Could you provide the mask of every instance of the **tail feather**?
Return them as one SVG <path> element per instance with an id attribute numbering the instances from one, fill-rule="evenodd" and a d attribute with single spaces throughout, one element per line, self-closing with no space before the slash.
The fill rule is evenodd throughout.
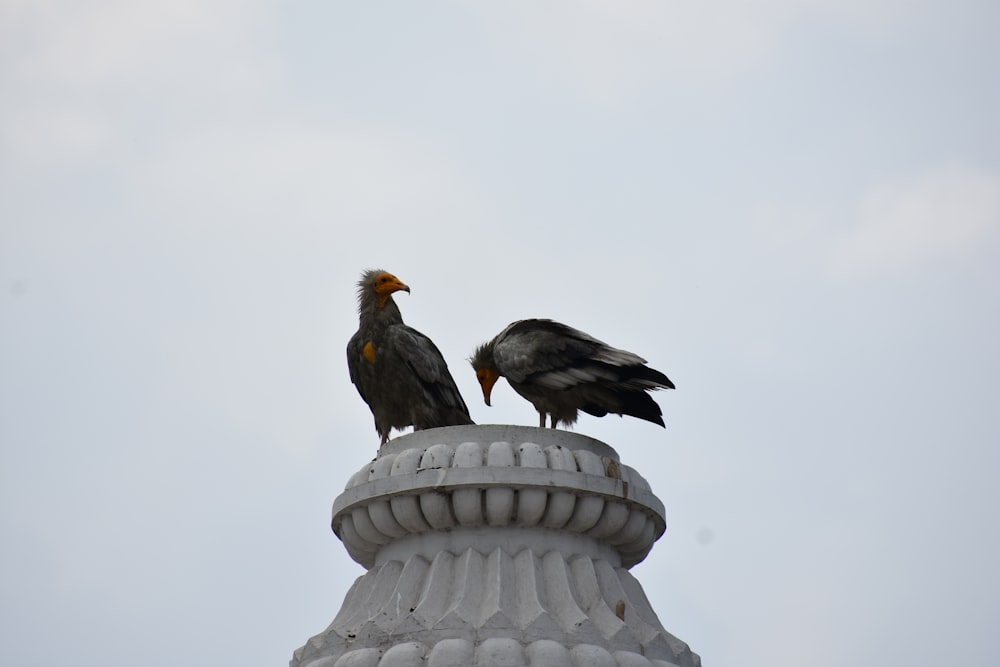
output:
<path id="1" fill-rule="evenodd" d="M 665 427 L 660 406 L 646 392 L 641 391 L 637 392 L 628 392 L 621 395 L 622 401 L 622 414 L 633 416 L 659 425 Z"/>
<path id="2" fill-rule="evenodd" d="M 592 387 L 588 393 L 588 399 L 586 403 L 580 407 L 583 411 L 597 417 L 603 417 L 609 413 L 613 413 L 630 416 L 645 420 L 665 427 L 660 406 L 656 402 L 643 388 L 635 389 L 624 389 L 620 386 L 612 387 L 605 386 L 600 388 Z"/>
<path id="3" fill-rule="evenodd" d="M 629 379 L 640 382 L 652 388 L 676 389 L 674 383 L 663 373 L 655 369 L 645 366 L 635 366 L 628 369 L 631 371 Z"/>

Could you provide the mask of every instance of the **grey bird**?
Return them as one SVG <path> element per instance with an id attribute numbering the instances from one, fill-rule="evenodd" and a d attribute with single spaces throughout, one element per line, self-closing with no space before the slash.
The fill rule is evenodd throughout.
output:
<path id="1" fill-rule="evenodd" d="M 395 276 L 382 270 L 367 270 L 358 282 L 359 328 L 347 344 L 347 361 L 351 380 L 371 410 L 380 439 L 380 446 L 388 441 L 391 429 L 400 430 L 410 426 L 417 430 L 453 425 L 472 424 L 467 407 L 439 350 L 427 336 L 404 324 L 398 307 L 391 295 L 400 290 L 410 293 L 410 288 Z"/>
<path id="2" fill-rule="evenodd" d="M 475 370 L 486 404 L 490 406 L 491 390 L 500 377 L 505 377 L 516 392 L 533 404 L 540 416 L 540 427 L 545 427 L 547 415 L 553 429 L 560 423 L 570 425 L 575 424 L 580 410 L 597 417 L 612 413 L 632 416 L 664 426 L 661 408 L 646 391 L 660 389 L 675 389 L 674 385 L 666 375 L 645 365 L 647 361 L 636 354 L 613 347 L 575 328 L 547 319 L 526 319 L 512 323 L 487 343 L 480 345 L 469 360 Z"/>

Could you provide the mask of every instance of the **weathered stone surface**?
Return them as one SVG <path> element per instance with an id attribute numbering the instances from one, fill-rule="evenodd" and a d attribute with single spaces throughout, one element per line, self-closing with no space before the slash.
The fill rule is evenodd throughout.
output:
<path id="1" fill-rule="evenodd" d="M 504 426 L 468 426 L 428 430 L 397 438 L 384 446 L 380 457 L 354 474 L 334 506 L 333 528 L 354 559 L 367 567 L 373 565 L 381 547 L 402 537 L 473 527 L 540 527 L 599 538 L 616 548 L 625 567 L 641 561 L 665 529 L 663 506 L 650 490 L 647 482 L 634 470 L 621 464 L 615 451 L 598 441 L 564 431 Z"/>
<path id="2" fill-rule="evenodd" d="M 352 557 L 369 570 L 348 590 L 343 607 L 329 627 L 295 652 L 291 667 L 427 667 L 457 665 L 517 665 L 555 667 L 697 667 L 701 662 L 687 645 L 663 629 L 640 586 L 627 570 L 642 560 L 665 530 L 664 509 L 639 473 L 621 463 L 616 452 L 603 443 L 568 431 L 508 426 L 463 426 L 428 430 L 397 438 L 384 445 L 377 459 L 354 474 L 334 504 L 332 526 Z"/>

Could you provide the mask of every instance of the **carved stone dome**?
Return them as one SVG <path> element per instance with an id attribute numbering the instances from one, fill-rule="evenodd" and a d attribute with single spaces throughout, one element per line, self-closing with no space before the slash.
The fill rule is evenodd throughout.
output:
<path id="1" fill-rule="evenodd" d="M 440 667 L 458 665 L 523 665 L 552 667 L 617 666 L 697 667 L 701 661 L 686 645 L 663 628 L 629 568 L 642 560 L 665 530 L 663 506 L 637 471 L 621 464 L 617 452 L 602 442 L 567 431 L 499 425 L 446 427 L 402 435 L 383 446 L 377 458 L 353 475 L 333 506 L 333 528 L 353 559 L 369 570 L 349 589 L 341 610 L 329 627 L 295 652 L 292 667 Z"/>

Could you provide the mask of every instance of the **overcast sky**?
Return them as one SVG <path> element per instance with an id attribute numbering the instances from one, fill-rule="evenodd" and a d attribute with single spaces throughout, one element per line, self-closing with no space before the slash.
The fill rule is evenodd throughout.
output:
<path id="1" fill-rule="evenodd" d="M 330 505 L 351 474 L 374 456 L 378 441 L 369 412 L 349 381 L 343 348 L 356 327 L 355 280 L 366 267 L 389 269 L 413 288 L 397 298 L 406 321 L 436 340 L 478 423 L 537 424 L 532 406 L 501 383 L 486 407 L 465 357 L 514 319 L 553 317 L 645 357 L 678 385 L 659 395 L 667 429 L 632 419 L 582 417 L 575 430 L 608 443 L 647 478 L 667 509 L 668 531 L 634 571 L 666 628 L 700 652 L 706 666 L 837 667 L 847 664 L 994 667 L 1000 602 L 1000 427 L 1000 41 L 1000 5 L 992 0 L 854 0 L 483 2 L 0 1 L 0 664 L 28 667 L 279 665 L 336 616 L 348 586 L 362 573 L 329 529 Z"/>

